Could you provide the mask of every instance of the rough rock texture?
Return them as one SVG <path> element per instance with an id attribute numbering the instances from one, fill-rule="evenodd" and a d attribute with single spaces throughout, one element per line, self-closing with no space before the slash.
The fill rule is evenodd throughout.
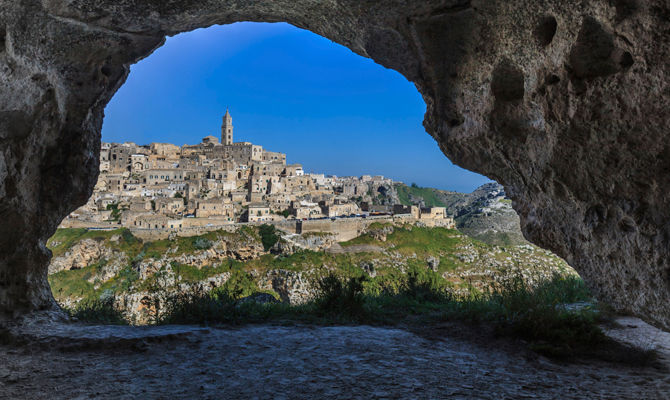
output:
<path id="1" fill-rule="evenodd" d="M 211 25 L 243 21 L 286 21 L 326 37 L 399 72 L 416 84 L 427 104 L 425 126 L 447 156 L 461 166 L 487 175 L 502 183 L 520 215 L 522 228 L 527 238 L 564 256 L 599 294 L 618 309 L 632 312 L 670 329 L 670 168 L 668 54 L 670 43 L 670 5 L 667 0 L 426 0 L 363 0 L 201 0 L 1 0 L 0 7 L 0 219 L 0 309 L 9 314 L 55 308 L 46 280 L 49 253 L 43 245 L 62 218 L 86 201 L 96 180 L 103 108 L 127 76 L 129 65 L 150 54 L 169 35 Z"/>
<path id="2" fill-rule="evenodd" d="M 298 272 L 281 269 L 276 269 L 269 271 L 259 279 L 258 284 L 259 288 L 265 290 L 272 290 L 278 294 L 283 302 L 294 305 L 304 304 L 315 298 L 316 290 L 314 283 L 313 271 Z"/>
<path id="3" fill-rule="evenodd" d="M 270 251 L 274 254 L 280 254 L 289 255 L 301 250 L 322 251 L 329 248 L 335 243 L 337 243 L 337 234 L 309 232 L 302 234 L 292 234 L 279 231 L 282 240 L 279 240 Z"/>
<path id="4" fill-rule="evenodd" d="M 27 344 L 11 347 L 0 344 L 0 399 L 115 399 L 122 398 L 171 399 L 214 398 L 219 399 L 360 399 L 383 398 L 414 399 L 542 399 L 583 400 L 587 399 L 648 400 L 667 399 L 670 388 L 670 334 L 655 329 L 634 318 L 619 319 L 620 326 L 606 333 L 624 342 L 657 350 L 660 356 L 658 364 L 645 367 L 595 361 L 570 363 L 553 361 L 529 352 L 524 346 L 487 335 L 480 330 L 454 325 L 416 327 L 412 331 L 394 328 L 369 326 L 287 326 L 253 325 L 222 329 L 182 326 L 125 327 L 121 326 L 41 325 L 11 334 Z"/>
<path id="5" fill-rule="evenodd" d="M 455 218 L 458 229 L 467 235 L 490 244 L 505 246 L 523 244 L 527 243 L 521 231 L 519 215 L 513 210 L 511 202 L 507 197 L 501 185 L 492 183 L 482 186 L 465 197 L 462 201 L 456 202 L 450 208 L 455 210 Z"/>
<path id="6" fill-rule="evenodd" d="M 61 256 L 53 258 L 48 268 L 48 274 L 56 273 L 65 270 L 80 269 L 92 264 L 97 261 L 103 258 L 112 258 L 112 251 L 101 242 L 91 239 L 84 239 Z"/>

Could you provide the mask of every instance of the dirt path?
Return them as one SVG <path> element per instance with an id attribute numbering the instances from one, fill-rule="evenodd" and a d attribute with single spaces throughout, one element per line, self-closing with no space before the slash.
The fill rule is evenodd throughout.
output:
<path id="1" fill-rule="evenodd" d="M 670 397 L 670 374 L 665 370 L 651 367 L 643 369 L 600 363 L 578 364 L 559 364 L 540 357 L 530 357 L 524 352 L 516 353 L 507 348 L 447 337 L 437 339 L 418 336 L 405 330 L 363 326 L 343 327 L 268 326 L 261 325 L 230 329 L 207 329 L 192 327 L 159 327 L 139 329 L 130 327 L 92 327 L 70 326 L 49 328 L 52 335 L 35 344 L 0 348 L 0 398 L 15 399 L 141 398 L 190 399 L 197 398 L 274 399 L 316 398 L 361 399 L 377 398 L 410 399 L 446 398 L 455 399 L 661 399 Z M 662 363 L 670 366 L 670 335 L 653 329 L 636 320 L 626 320 L 625 329 L 617 331 L 621 336 L 659 348 Z"/>

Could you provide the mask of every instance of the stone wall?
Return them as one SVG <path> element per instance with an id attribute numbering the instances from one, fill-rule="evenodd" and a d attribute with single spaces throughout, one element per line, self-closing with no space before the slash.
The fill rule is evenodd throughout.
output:
<path id="1" fill-rule="evenodd" d="M 318 232 L 331 233 L 336 235 L 336 240 L 339 242 L 350 240 L 361 235 L 370 223 L 367 219 L 357 218 L 349 218 L 345 219 L 338 219 L 334 221 L 329 219 L 298 221 L 297 233 L 305 233 Z"/>

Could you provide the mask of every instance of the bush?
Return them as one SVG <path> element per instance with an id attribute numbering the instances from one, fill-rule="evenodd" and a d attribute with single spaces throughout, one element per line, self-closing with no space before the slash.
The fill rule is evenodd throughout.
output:
<path id="1" fill-rule="evenodd" d="M 352 277 L 347 279 L 343 279 L 331 274 L 318 281 L 319 293 L 315 301 L 316 309 L 324 315 L 336 317 L 343 317 L 349 319 L 359 319 L 363 317 L 367 314 L 364 307 L 365 303 L 365 297 L 363 294 L 363 282 L 367 279 L 364 277 Z"/>
<path id="2" fill-rule="evenodd" d="M 223 286 L 214 290 L 214 294 L 217 296 L 223 296 L 223 298 L 229 298 L 235 300 L 252 295 L 258 291 L 258 289 L 251 275 L 240 269 L 233 269 L 230 277 Z"/>
<path id="3" fill-rule="evenodd" d="M 121 211 L 118 204 L 116 203 L 111 203 L 113 204 L 109 204 L 106 206 L 106 210 L 111 210 L 111 215 L 110 213 L 109 221 L 117 221 L 120 219 Z"/>
<path id="4" fill-rule="evenodd" d="M 155 322 L 158 324 L 199 324 L 229 322 L 236 320 L 236 316 L 235 299 L 227 296 L 225 292 L 208 292 L 199 291 L 192 293 L 181 292 L 168 296 L 163 300 L 162 309 Z"/>
<path id="5" fill-rule="evenodd" d="M 198 250 L 206 250 L 211 248 L 213 244 L 210 240 L 206 239 L 207 238 L 197 237 L 193 242 L 193 247 Z"/>
<path id="6" fill-rule="evenodd" d="M 579 310 L 567 310 L 565 304 L 592 300 L 582 280 L 576 277 L 566 277 L 555 274 L 552 278 L 544 281 L 535 286 L 531 286 L 519 275 L 513 275 L 482 293 L 476 293 L 467 298 L 452 302 L 447 312 L 448 317 L 472 320 L 491 323 L 498 334 L 524 339 L 530 342 L 530 347 L 545 355 L 555 357 L 572 357 L 582 354 L 590 354 L 591 349 L 601 346 L 609 341 L 598 325 L 598 311 L 589 306 Z"/>
<path id="7" fill-rule="evenodd" d="M 128 323 L 123 314 L 115 305 L 115 299 L 113 295 L 109 295 L 105 293 L 100 298 L 96 299 L 83 300 L 71 309 L 64 309 L 71 317 L 83 322 L 102 324 L 127 325 Z"/>
<path id="8" fill-rule="evenodd" d="M 276 233 L 276 228 L 272 225 L 264 224 L 259 227 L 259 232 L 263 246 L 265 251 L 267 251 L 271 248 L 278 242 L 280 238 Z"/>
<path id="9" fill-rule="evenodd" d="M 139 272 L 132 267 L 134 266 L 125 266 L 118 274 L 118 280 L 120 283 L 120 290 L 123 292 L 129 291 L 133 284 L 139 280 L 140 276 Z"/>
<path id="10" fill-rule="evenodd" d="M 400 285 L 400 295 L 406 296 L 418 301 L 431 302 L 446 300 L 446 294 L 444 286 L 441 282 L 444 280 L 436 273 L 430 270 L 420 269 L 415 266 L 408 271 L 406 278 Z"/>

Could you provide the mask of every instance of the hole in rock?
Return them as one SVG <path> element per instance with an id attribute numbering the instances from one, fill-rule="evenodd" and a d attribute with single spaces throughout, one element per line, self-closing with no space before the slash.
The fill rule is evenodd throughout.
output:
<path id="1" fill-rule="evenodd" d="M 53 254 L 48 276 L 54 296 L 76 316 L 96 322 L 129 321 L 140 324 L 156 322 L 199 323 L 206 309 L 208 322 L 227 322 L 231 315 L 246 315 L 241 303 L 288 303 L 292 305 L 314 301 L 314 296 L 325 296 L 360 320 L 360 290 L 373 299 L 391 294 L 447 302 L 449 290 L 470 290 L 472 271 L 495 264 L 502 275 L 512 265 L 523 265 L 532 273 L 551 277 L 553 272 L 572 271 L 563 260 L 527 243 L 520 231 L 519 220 L 501 186 L 452 165 L 421 126 L 426 107 L 415 87 L 402 76 L 321 37 L 285 24 L 240 23 L 202 29 L 169 38 L 165 45 L 131 69 L 130 76 L 106 108 L 100 157 L 100 175 L 90 200 L 66 218 L 47 244 Z M 499 100 L 522 99 L 524 79 L 520 69 L 503 61 L 494 73 L 493 90 Z M 330 273 L 364 280 L 345 283 L 315 280 Z M 270 319 L 285 308 L 262 314 Z M 459 117 L 447 123 L 457 126 L 464 122 Z M 485 279 L 476 285 L 492 284 Z"/>
<path id="2" fill-rule="evenodd" d="M 6 49 L 6 31 L 5 29 L 0 27 L 0 53 L 4 53 Z"/>
<path id="3" fill-rule="evenodd" d="M 524 93 L 524 78 L 523 71 L 509 60 L 506 59 L 500 62 L 495 68 L 493 72 L 491 87 L 496 100 L 507 102 L 519 100 L 523 99 Z"/>
<path id="4" fill-rule="evenodd" d="M 622 68 L 629 68 L 633 63 L 633 56 L 628 52 L 624 52 L 614 44 L 614 35 L 594 17 L 589 16 L 584 18 L 577 40 L 570 52 L 570 65 L 576 77 L 581 78 L 594 78 L 606 76 L 620 72 Z"/>
<path id="5" fill-rule="evenodd" d="M 633 55 L 629 52 L 624 52 L 621 57 L 619 65 L 624 69 L 630 68 L 634 63 Z"/>
<path id="6" fill-rule="evenodd" d="M 554 16 L 546 16 L 539 22 L 535 30 L 535 37 L 538 44 L 542 47 L 546 47 L 552 42 L 557 30 L 557 22 Z"/>
<path id="7" fill-rule="evenodd" d="M 547 76 L 545 80 L 546 85 L 554 85 L 560 82 L 560 80 L 561 80 L 559 76 L 555 74 L 551 74 Z"/>

